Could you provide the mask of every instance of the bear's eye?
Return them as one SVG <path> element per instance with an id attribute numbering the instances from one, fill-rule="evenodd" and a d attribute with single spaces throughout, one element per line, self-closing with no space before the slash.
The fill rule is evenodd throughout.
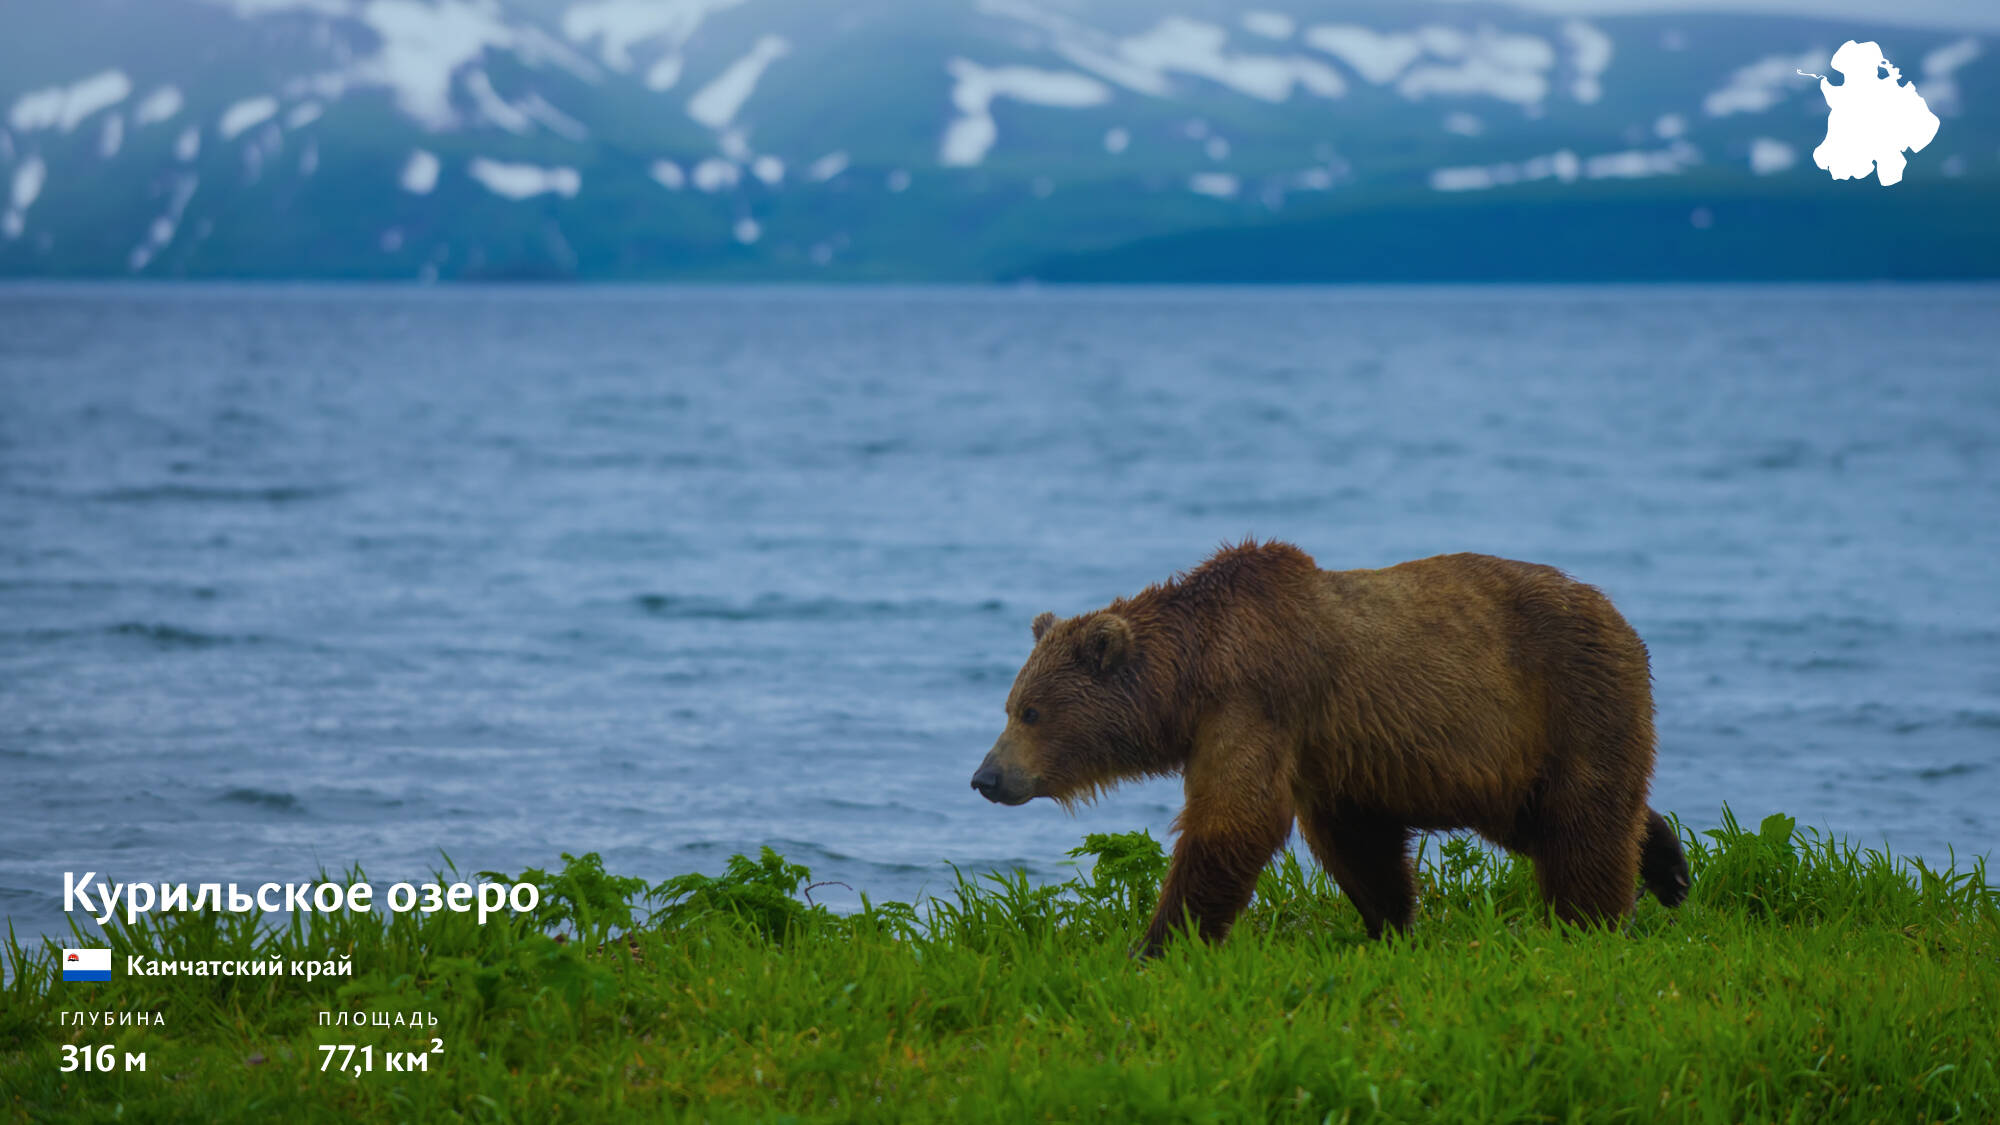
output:
<path id="1" fill-rule="evenodd" d="M 1020 716 L 1023 723 L 1032 725 L 1039 720 L 1039 713 L 1037 709 L 1033 707 L 1028 707 L 1023 709 Z"/>

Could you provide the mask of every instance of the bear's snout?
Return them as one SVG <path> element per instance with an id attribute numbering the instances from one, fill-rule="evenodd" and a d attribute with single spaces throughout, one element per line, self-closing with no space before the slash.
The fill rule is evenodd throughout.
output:
<path id="1" fill-rule="evenodd" d="M 997 759 L 997 750 L 988 754 L 972 777 L 970 786 L 991 802 L 1012 806 L 1026 803 L 1034 795 L 1032 781 L 1017 770 L 1003 767 Z"/>
<path id="2" fill-rule="evenodd" d="M 1001 773 L 995 766 L 984 765 L 972 777 L 971 786 L 990 800 L 995 799 L 1001 784 Z"/>

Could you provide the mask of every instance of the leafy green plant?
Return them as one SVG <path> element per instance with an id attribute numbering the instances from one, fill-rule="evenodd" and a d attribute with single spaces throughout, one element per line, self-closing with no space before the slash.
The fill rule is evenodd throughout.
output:
<path id="1" fill-rule="evenodd" d="M 816 915 L 825 915 L 824 908 L 810 906 L 795 897 L 810 878 L 810 870 L 804 865 L 790 863 L 767 845 L 756 860 L 740 855 L 730 857 L 724 875 L 714 877 L 692 873 L 668 879 L 654 887 L 651 894 L 664 904 L 654 920 L 670 928 L 707 916 L 721 914 L 739 919 L 766 937 L 778 941 Z"/>
<path id="2" fill-rule="evenodd" d="M 539 868 L 529 868 L 514 879 L 496 872 L 481 872 L 484 877 L 512 883 L 535 883 L 541 893 L 532 921 L 535 926 L 550 933 L 569 929 L 587 948 L 604 944 L 614 930 L 631 929 L 635 923 L 635 897 L 647 888 L 644 879 L 611 875 L 604 870 L 600 854 L 592 852 L 577 856 L 562 852 L 563 869 L 554 876 Z"/>

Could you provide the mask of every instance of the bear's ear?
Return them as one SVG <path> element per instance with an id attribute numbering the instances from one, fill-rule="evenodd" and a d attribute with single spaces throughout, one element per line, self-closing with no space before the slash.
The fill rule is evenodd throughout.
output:
<path id="1" fill-rule="evenodd" d="M 1099 675 L 1109 674 L 1123 667 L 1130 659 L 1133 646 L 1133 635 L 1129 623 L 1121 616 L 1111 613 L 1101 613 L 1092 620 L 1082 640 L 1081 653 L 1084 663 Z"/>
<path id="2" fill-rule="evenodd" d="M 1045 611 L 1034 618 L 1032 625 L 1033 638 L 1038 642 L 1055 622 L 1056 618 L 1053 613 Z"/>

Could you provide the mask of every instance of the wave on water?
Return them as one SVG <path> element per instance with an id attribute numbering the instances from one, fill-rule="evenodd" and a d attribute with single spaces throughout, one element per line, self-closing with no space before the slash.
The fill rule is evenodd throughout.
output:
<path id="1" fill-rule="evenodd" d="M 674 846 L 673 851 L 680 854 L 704 856 L 753 855 L 762 846 L 770 846 L 791 862 L 804 863 L 813 870 L 815 878 L 866 878 L 868 873 L 899 875 L 930 873 L 948 874 L 949 868 L 943 859 L 933 863 L 917 863 L 875 859 L 834 850 L 824 844 L 789 838 L 750 839 L 733 840 L 709 839 L 685 841 Z M 1028 860 L 1006 861 L 1026 865 Z"/>
<path id="2" fill-rule="evenodd" d="M 111 503 L 142 503 L 165 502 L 288 504 L 332 498 L 345 491 L 343 487 L 330 485 L 308 486 L 235 487 L 169 484 L 106 489 L 89 494 L 88 499 Z"/>
<path id="3" fill-rule="evenodd" d="M 1678 616 L 1650 621 L 1648 628 L 1657 635 L 1702 639 L 1730 637 L 1769 638 L 1790 638 L 1825 636 L 1837 643 L 1855 643 L 1892 638 L 1910 627 L 1893 619 L 1860 616 L 1811 613 L 1788 617 L 1774 616 L 1731 616 L 1718 613 L 1696 617 Z"/>
<path id="4" fill-rule="evenodd" d="M 1976 763 L 1958 762 L 1945 767 L 1924 768 L 1916 771 L 1916 777 L 1928 781 L 1943 780 L 1979 773 L 1984 767 Z"/>
<path id="5" fill-rule="evenodd" d="M 775 838 L 764 842 L 792 862 L 803 863 L 811 868 L 816 879 L 859 878 L 865 882 L 870 874 L 903 875 L 918 873 L 935 873 L 948 878 L 950 867 L 943 859 L 930 863 L 917 863 L 875 859 L 836 850 L 824 844 L 789 838 Z M 726 850 L 748 852 L 755 848 L 732 848 Z"/>
<path id="6" fill-rule="evenodd" d="M 170 582 L 141 582 L 124 580 L 27 577 L 0 579 L 0 594 L 13 592 L 104 595 L 136 591 L 163 597 L 182 597 L 205 601 L 217 599 L 221 594 L 215 586 Z"/>
<path id="7" fill-rule="evenodd" d="M 263 639 L 253 635 L 234 635 L 209 633 L 168 624 L 128 622 L 108 627 L 105 632 L 111 635 L 140 638 L 163 648 L 207 648 L 231 645 L 260 644 Z"/>
<path id="8" fill-rule="evenodd" d="M 228 634 L 212 633 L 164 623 L 142 622 L 123 622 L 90 628 L 43 628 L 0 633 L 0 641 L 24 641 L 36 645 L 80 639 L 108 637 L 141 640 L 159 649 L 205 649 L 229 646 L 247 646 L 265 644 L 268 638 L 252 634 Z"/>
<path id="9" fill-rule="evenodd" d="M 1321 492 L 1292 494 L 1274 497 L 1226 497 L 1219 499 L 1191 499 L 1173 503 L 1174 510 L 1180 514 L 1198 519 L 1222 516 L 1235 518 L 1270 517 L 1302 517 L 1330 511 L 1342 505 L 1366 498 L 1366 490 L 1356 487 L 1340 487 Z"/>
<path id="10" fill-rule="evenodd" d="M 305 809 L 301 801 L 293 794 L 286 792 L 269 791 L 246 787 L 228 789 L 216 799 L 220 803 L 234 803 L 284 813 L 303 813 Z"/>
<path id="11" fill-rule="evenodd" d="M 632 603 L 649 616 L 678 620 L 757 621 L 841 621 L 950 616 L 968 613 L 990 614 L 1005 611 L 1005 603 L 994 598 L 974 603 L 955 603 L 932 599 L 901 601 L 828 598 L 797 598 L 780 594 L 763 594 L 747 602 L 704 596 L 649 593 L 635 596 Z"/>
<path id="12" fill-rule="evenodd" d="M 920 807 L 902 802 L 871 802 L 824 796 L 816 799 L 815 804 L 842 814 L 878 817 L 895 817 L 899 823 L 920 822 L 947 824 L 953 818 L 938 809 Z"/>
<path id="13" fill-rule="evenodd" d="M 1947 708 L 1870 700 L 1861 700 L 1848 703 L 1797 709 L 1801 715 L 1810 715 L 1836 725 L 1847 725 L 1899 735 L 1909 735 L 1927 731 L 1991 730 L 2000 728 L 2000 713 L 1966 708 Z"/>

